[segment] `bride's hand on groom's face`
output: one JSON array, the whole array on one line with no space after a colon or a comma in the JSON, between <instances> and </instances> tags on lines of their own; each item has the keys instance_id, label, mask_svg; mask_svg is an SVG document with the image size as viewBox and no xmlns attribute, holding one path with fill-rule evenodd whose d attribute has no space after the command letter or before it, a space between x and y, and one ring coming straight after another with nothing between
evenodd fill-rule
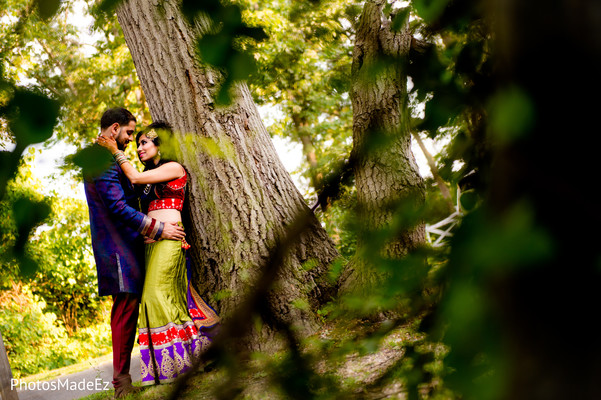
<instances>
[{"instance_id":1,"label":"bride's hand on groom's face","mask_svg":"<svg viewBox=\"0 0 601 400\"><path fill-rule=\"evenodd\" d=\"M118 151L117 143L115 139L112 137L100 136L96 139L97 143L103 147L107 148L113 154Z\"/></svg>"},{"instance_id":2,"label":"bride's hand on groom's face","mask_svg":"<svg viewBox=\"0 0 601 400\"><path fill-rule=\"evenodd\" d=\"M164 228L161 235L161 239L179 240L180 241L185 238L185 233L183 228L177 223L168 222L164 224Z\"/></svg>"}]
</instances>

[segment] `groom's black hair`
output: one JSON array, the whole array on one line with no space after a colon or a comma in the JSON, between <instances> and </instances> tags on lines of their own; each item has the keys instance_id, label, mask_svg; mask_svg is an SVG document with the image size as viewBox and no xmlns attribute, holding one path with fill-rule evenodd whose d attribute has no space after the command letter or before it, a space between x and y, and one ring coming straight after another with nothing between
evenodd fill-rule
<instances>
[{"instance_id":1,"label":"groom's black hair","mask_svg":"<svg viewBox=\"0 0 601 400\"><path fill-rule=\"evenodd\" d=\"M116 107L107 109L103 114L101 118L100 123L101 131L111 126L112 124L117 123L120 125L127 125L131 121L136 122L136 119L131 112L124 108L120 107Z\"/></svg>"}]
</instances>

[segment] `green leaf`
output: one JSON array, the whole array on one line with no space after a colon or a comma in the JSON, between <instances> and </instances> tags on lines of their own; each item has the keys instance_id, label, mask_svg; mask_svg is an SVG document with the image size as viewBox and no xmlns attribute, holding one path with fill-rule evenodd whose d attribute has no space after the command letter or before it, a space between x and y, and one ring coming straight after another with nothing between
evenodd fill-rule
<instances>
[{"instance_id":1,"label":"green leaf","mask_svg":"<svg viewBox=\"0 0 601 400\"><path fill-rule=\"evenodd\" d=\"M206 34L198 42L197 47L202 58L206 62L214 66L222 68L226 66L227 55L231 52L231 41L228 36L221 34Z\"/></svg>"},{"instance_id":2,"label":"green leaf","mask_svg":"<svg viewBox=\"0 0 601 400\"><path fill-rule=\"evenodd\" d=\"M527 93L520 88L516 87L508 87L499 92L493 97L488 106L488 110L490 117L490 127L493 136L502 143L508 143L516 140L527 134L534 124L536 115L534 105Z\"/></svg>"},{"instance_id":3,"label":"green leaf","mask_svg":"<svg viewBox=\"0 0 601 400\"><path fill-rule=\"evenodd\" d=\"M57 12L60 6L61 0L35 0L35 5L37 9L39 16L44 20L48 20L54 16Z\"/></svg>"},{"instance_id":4,"label":"green leaf","mask_svg":"<svg viewBox=\"0 0 601 400\"><path fill-rule=\"evenodd\" d=\"M439 127L446 125L451 120L457 116L461 109L462 103L461 104L462 98L461 94L455 91L451 91L447 88L443 88L435 93L433 97L426 103L425 110L425 118L419 125L419 129L430 131L430 135L433 135Z\"/></svg>"},{"instance_id":5,"label":"green leaf","mask_svg":"<svg viewBox=\"0 0 601 400\"><path fill-rule=\"evenodd\" d=\"M470 211L474 209L478 203L479 199L479 197L476 191L472 190L468 190L461 193L460 199L460 203L462 208L467 211Z\"/></svg>"},{"instance_id":6,"label":"green leaf","mask_svg":"<svg viewBox=\"0 0 601 400\"><path fill-rule=\"evenodd\" d=\"M14 245L14 255L19 263L22 275L27 277L31 276L37 269L37 263L28 256L25 252L25 247L28 242L30 232L45 219L50 215L51 207L44 201L36 201L25 197L21 197L14 202L13 207L13 213L14 219L17 229L17 239Z\"/></svg>"},{"instance_id":7,"label":"green leaf","mask_svg":"<svg viewBox=\"0 0 601 400\"><path fill-rule=\"evenodd\" d=\"M410 8L406 7L397 11L396 15L393 17L391 25L391 30L394 31L401 31L408 20L410 12Z\"/></svg>"},{"instance_id":8,"label":"green leaf","mask_svg":"<svg viewBox=\"0 0 601 400\"><path fill-rule=\"evenodd\" d=\"M453 239L454 252L459 255L461 264L473 272L491 273L504 272L539 264L553 257L555 248L552 237L544 228L536 224L532 207L527 204L519 203L506 213L502 219L490 219L486 213L479 209L469 214L463 219L461 228Z\"/></svg>"},{"instance_id":9,"label":"green leaf","mask_svg":"<svg viewBox=\"0 0 601 400\"><path fill-rule=\"evenodd\" d=\"M229 74L229 78L233 80L241 80L246 79L252 74L256 72L256 65L252 56L246 53L236 52L230 57L229 68L228 67Z\"/></svg>"},{"instance_id":10,"label":"green leaf","mask_svg":"<svg viewBox=\"0 0 601 400\"><path fill-rule=\"evenodd\" d=\"M261 41L267 39L268 37L263 28L257 27L253 27L241 26L243 27L239 28L237 33L242 36L246 36L252 38L257 41Z\"/></svg>"},{"instance_id":11,"label":"green leaf","mask_svg":"<svg viewBox=\"0 0 601 400\"><path fill-rule=\"evenodd\" d=\"M17 141L21 146L25 147L31 144L42 142L50 138L58 119L60 105L58 101L50 99L40 94L25 90L17 89L14 94L7 107L8 111L9 126Z\"/></svg>"},{"instance_id":12,"label":"green leaf","mask_svg":"<svg viewBox=\"0 0 601 400\"><path fill-rule=\"evenodd\" d=\"M19 264L21 277L22 276L26 278L32 278L38 270L39 266L37 262L26 255L21 255L23 256L17 257Z\"/></svg>"},{"instance_id":13,"label":"green leaf","mask_svg":"<svg viewBox=\"0 0 601 400\"><path fill-rule=\"evenodd\" d=\"M456 72L462 74L473 74L477 69L481 63L484 52L484 41L477 41L475 42L469 42L463 46L457 56L455 68Z\"/></svg>"},{"instance_id":14,"label":"green leaf","mask_svg":"<svg viewBox=\"0 0 601 400\"><path fill-rule=\"evenodd\" d=\"M123 0L101 0L98 6L98 10L102 13L109 14L111 14Z\"/></svg>"},{"instance_id":15,"label":"green leaf","mask_svg":"<svg viewBox=\"0 0 601 400\"><path fill-rule=\"evenodd\" d=\"M198 14L203 12L210 16L211 18L215 19L218 15L219 12L223 7L219 0L183 0L181 3L181 11L184 16L190 21L194 19Z\"/></svg>"},{"instance_id":16,"label":"green leaf","mask_svg":"<svg viewBox=\"0 0 601 400\"><path fill-rule=\"evenodd\" d=\"M67 160L82 168L84 177L96 177L109 168L113 160L113 158L107 150L97 145L93 145L82 149L72 156L67 158Z\"/></svg>"},{"instance_id":17,"label":"green leaf","mask_svg":"<svg viewBox=\"0 0 601 400\"><path fill-rule=\"evenodd\" d=\"M450 0L415 0L413 4L418 15L422 18L427 22L430 23L434 21L440 17L443 13L449 1Z\"/></svg>"}]
</instances>

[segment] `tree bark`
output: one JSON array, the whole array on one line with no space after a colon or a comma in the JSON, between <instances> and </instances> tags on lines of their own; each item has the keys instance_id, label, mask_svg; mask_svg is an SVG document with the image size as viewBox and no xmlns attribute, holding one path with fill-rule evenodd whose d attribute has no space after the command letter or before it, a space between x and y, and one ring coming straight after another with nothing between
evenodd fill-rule
<instances>
[{"instance_id":1,"label":"tree bark","mask_svg":"<svg viewBox=\"0 0 601 400\"><path fill-rule=\"evenodd\" d=\"M354 162L355 178L363 235L368 235L373 231L389 227L394 214L403 203L422 204L426 191L411 150L410 119L407 94L407 76L402 67L411 47L411 36L407 31L393 32L390 28L390 21L384 17L382 10L385 2L377 0L366 2L357 30L355 47L353 52L351 97L353 108L353 148L351 158ZM401 257L425 240L425 229L422 222L404 230L390 240L383 250L384 256L395 258ZM360 284L372 278L361 274L364 269L361 261L355 263L355 271L351 276L351 285ZM365 238L360 236L357 245L360 249Z\"/></svg>"},{"instance_id":2,"label":"tree bark","mask_svg":"<svg viewBox=\"0 0 601 400\"><path fill-rule=\"evenodd\" d=\"M191 226L187 236L191 245L194 268L193 282L203 296L214 299L219 313L227 318L251 288L258 274L257 267L267 259L272 244L282 235L298 213L308 208L279 159L245 84L236 85L233 103L227 107L215 107L214 100L221 75L196 59L195 40L200 27L192 27L183 20L176 4L154 0L130 0L118 7L117 14L136 67L153 120L168 121L176 131L178 157L190 173L189 198ZM275 289L269 299L270 307L280 321L293 324L306 333L314 332L317 320L308 305L315 309L332 294L333 287L321 279L329 264L337 255L334 245L316 218L312 215L311 226L289 253ZM275 331L264 324L252 347L266 347ZM312 268L302 267L310 261Z\"/></svg>"}]
</instances>

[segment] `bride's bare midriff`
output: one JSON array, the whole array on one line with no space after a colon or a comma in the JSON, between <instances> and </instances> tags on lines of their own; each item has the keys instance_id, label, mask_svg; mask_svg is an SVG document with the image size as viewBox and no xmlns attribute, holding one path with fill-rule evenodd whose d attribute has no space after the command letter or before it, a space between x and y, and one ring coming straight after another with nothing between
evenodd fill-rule
<instances>
[{"instance_id":1,"label":"bride's bare midriff","mask_svg":"<svg viewBox=\"0 0 601 400\"><path fill-rule=\"evenodd\" d=\"M148 216L164 223L169 222L181 222L181 212L175 209L159 209L157 210L153 210L148 212Z\"/></svg>"}]
</instances>

